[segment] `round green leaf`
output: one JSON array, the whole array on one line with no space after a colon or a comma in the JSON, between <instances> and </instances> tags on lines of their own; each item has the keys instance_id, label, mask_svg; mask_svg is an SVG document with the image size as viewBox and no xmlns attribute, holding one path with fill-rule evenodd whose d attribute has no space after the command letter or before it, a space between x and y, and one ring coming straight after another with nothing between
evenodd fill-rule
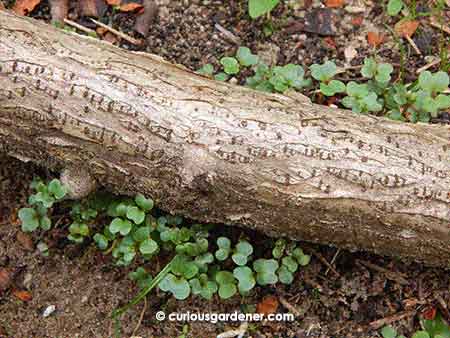
<instances>
[{"instance_id":1,"label":"round green leaf","mask_svg":"<svg viewBox=\"0 0 450 338\"><path fill-rule=\"evenodd\" d=\"M258 18L259 17L265 14L270 12L279 2L279 0L248 0L249 14L252 19Z\"/></svg>"},{"instance_id":2,"label":"round green leaf","mask_svg":"<svg viewBox=\"0 0 450 338\"><path fill-rule=\"evenodd\" d=\"M227 299L231 297L236 294L237 290L236 285L234 284L221 284L219 287L218 293L220 298L223 299Z\"/></svg>"},{"instance_id":3,"label":"round green leaf","mask_svg":"<svg viewBox=\"0 0 450 338\"><path fill-rule=\"evenodd\" d=\"M22 223L22 231L27 232L31 232L35 230L39 227L39 219L36 210L32 208L23 208L19 210L18 216Z\"/></svg>"},{"instance_id":4,"label":"round green leaf","mask_svg":"<svg viewBox=\"0 0 450 338\"><path fill-rule=\"evenodd\" d=\"M396 16L401 11L404 6L404 5L402 0L389 0L387 8L387 11L388 15L392 16Z\"/></svg>"},{"instance_id":5,"label":"round green leaf","mask_svg":"<svg viewBox=\"0 0 450 338\"><path fill-rule=\"evenodd\" d=\"M397 335L397 331L391 326L384 326L381 331L381 336L382 334L383 338L395 338Z\"/></svg>"},{"instance_id":6,"label":"round green leaf","mask_svg":"<svg viewBox=\"0 0 450 338\"><path fill-rule=\"evenodd\" d=\"M61 183L58 179L53 179L48 185L48 190L58 201L58 199L62 199L66 194L67 193L66 189Z\"/></svg>"},{"instance_id":7,"label":"round green leaf","mask_svg":"<svg viewBox=\"0 0 450 338\"><path fill-rule=\"evenodd\" d=\"M277 271L278 277L279 277L279 281L284 284L290 284L293 282L294 276L292 272L290 271L286 265L282 265Z\"/></svg>"},{"instance_id":8,"label":"round green leaf","mask_svg":"<svg viewBox=\"0 0 450 338\"><path fill-rule=\"evenodd\" d=\"M127 218L131 220L136 224L141 224L145 219L145 212L135 206L129 206L127 209Z\"/></svg>"},{"instance_id":9,"label":"round green leaf","mask_svg":"<svg viewBox=\"0 0 450 338\"><path fill-rule=\"evenodd\" d=\"M139 249L140 252L145 255L150 255L155 253L158 249L158 245L154 240L150 239L146 239L140 244Z\"/></svg>"},{"instance_id":10,"label":"round green leaf","mask_svg":"<svg viewBox=\"0 0 450 338\"><path fill-rule=\"evenodd\" d=\"M249 48L247 47L239 47L236 54L236 57L239 62L242 66L249 66L256 65L258 62L258 58L256 55L252 54Z\"/></svg>"},{"instance_id":11,"label":"round green leaf","mask_svg":"<svg viewBox=\"0 0 450 338\"><path fill-rule=\"evenodd\" d=\"M239 73L239 64L238 62L235 58L231 57L223 57L220 61L220 62L224 68L224 72L229 75L233 75Z\"/></svg>"},{"instance_id":12,"label":"round green leaf","mask_svg":"<svg viewBox=\"0 0 450 338\"><path fill-rule=\"evenodd\" d=\"M99 233L98 233L94 235L93 238L97 245L100 250L105 250L108 246L108 239L103 235Z\"/></svg>"},{"instance_id":13,"label":"round green leaf","mask_svg":"<svg viewBox=\"0 0 450 338\"><path fill-rule=\"evenodd\" d=\"M137 194L135 198L135 202L139 207L140 208L145 211L149 211L153 208L154 204L153 200L145 198L145 196L141 194Z\"/></svg>"},{"instance_id":14,"label":"round green leaf","mask_svg":"<svg viewBox=\"0 0 450 338\"><path fill-rule=\"evenodd\" d=\"M132 225L128 220L124 220L120 218L114 218L110 224L109 227L109 231L113 234L120 232L120 234L124 236L128 234L131 231Z\"/></svg>"}]
</instances>

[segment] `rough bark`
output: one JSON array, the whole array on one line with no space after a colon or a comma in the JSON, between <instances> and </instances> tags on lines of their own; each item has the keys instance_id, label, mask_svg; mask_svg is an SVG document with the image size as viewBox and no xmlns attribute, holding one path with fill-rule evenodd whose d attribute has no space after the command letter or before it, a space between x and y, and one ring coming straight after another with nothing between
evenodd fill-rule
<instances>
[{"instance_id":1,"label":"rough bark","mask_svg":"<svg viewBox=\"0 0 450 338\"><path fill-rule=\"evenodd\" d=\"M163 209L202 221L245 225L275 235L404 257L446 267L450 261L450 127L401 123L313 104L303 97L266 94L204 78L178 66L170 64L153 55L128 52L91 38L84 38L26 18L0 11L0 149L15 157L36 162L55 169L85 170L103 185L117 192L128 193L142 192L153 197Z\"/></svg>"}]
</instances>

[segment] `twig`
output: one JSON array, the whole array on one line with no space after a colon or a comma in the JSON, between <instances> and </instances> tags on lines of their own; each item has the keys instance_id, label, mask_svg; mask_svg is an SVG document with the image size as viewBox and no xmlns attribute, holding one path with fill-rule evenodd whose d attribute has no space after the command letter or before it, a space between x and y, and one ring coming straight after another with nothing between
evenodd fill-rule
<instances>
[{"instance_id":1,"label":"twig","mask_svg":"<svg viewBox=\"0 0 450 338\"><path fill-rule=\"evenodd\" d=\"M145 296L144 298L144 303L143 308L140 315L138 322L135 328L132 333L132 336L136 336L135 335L140 326L144 316L145 312L147 308L147 301Z\"/></svg>"},{"instance_id":2,"label":"twig","mask_svg":"<svg viewBox=\"0 0 450 338\"><path fill-rule=\"evenodd\" d=\"M421 51L419 49L415 43L411 38L410 36L406 35L404 37L413 48L418 55L422 55Z\"/></svg>"},{"instance_id":3,"label":"twig","mask_svg":"<svg viewBox=\"0 0 450 338\"><path fill-rule=\"evenodd\" d=\"M314 249L310 248L309 250L330 270L338 277L340 277L340 275L328 261L320 254L316 251Z\"/></svg>"},{"instance_id":4,"label":"twig","mask_svg":"<svg viewBox=\"0 0 450 338\"><path fill-rule=\"evenodd\" d=\"M300 311L293 305L286 300L285 298L280 296L279 299L278 297L280 303L291 313L296 317L301 317L302 315Z\"/></svg>"},{"instance_id":5,"label":"twig","mask_svg":"<svg viewBox=\"0 0 450 338\"><path fill-rule=\"evenodd\" d=\"M378 266L369 262L358 260L359 263L369 268L379 272L383 273L387 279L393 280L401 285L405 285L409 284L408 281L399 274Z\"/></svg>"},{"instance_id":6,"label":"twig","mask_svg":"<svg viewBox=\"0 0 450 338\"><path fill-rule=\"evenodd\" d=\"M338 249L330 262L330 264L332 267L336 259L340 252L340 249ZM328 267L325 273L326 276L331 269L329 268Z\"/></svg>"},{"instance_id":7,"label":"twig","mask_svg":"<svg viewBox=\"0 0 450 338\"><path fill-rule=\"evenodd\" d=\"M434 60L426 65L423 66L416 70L417 75L418 74L438 64L442 61L440 60L442 59L438 58Z\"/></svg>"},{"instance_id":8,"label":"twig","mask_svg":"<svg viewBox=\"0 0 450 338\"><path fill-rule=\"evenodd\" d=\"M369 324L370 327L375 330L380 328L391 323L395 322L408 317L414 316L416 312L416 310L411 310L413 311L407 311L393 315L394 316L387 317L374 321L370 323Z\"/></svg>"},{"instance_id":9,"label":"twig","mask_svg":"<svg viewBox=\"0 0 450 338\"><path fill-rule=\"evenodd\" d=\"M217 22L214 27L221 33L223 34L223 36L232 42L238 45L242 44L241 43L241 40L231 32L219 24Z\"/></svg>"},{"instance_id":10,"label":"twig","mask_svg":"<svg viewBox=\"0 0 450 338\"><path fill-rule=\"evenodd\" d=\"M435 297L438 302L438 307L439 307L441 312L444 316L447 321L449 321L450 319L450 312L445 301L444 300L440 295L438 295Z\"/></svg>"},{"instance_id":11,"label":"twig","mask_svg":"<svg viewBox=\"0 0 450 338\"><path fill-rule=\"evenodd\" d=\"M99 26L104 28L112 33L125 40L131 43L136 45L140 45L142 44L142 40L139 40L131 37L126 34L115 29L109 26L91 18L90 19L90 20Z\"/></svg>"},{"instance_id":12,"label":"twig","mask_svg":"<svg viewBox=\"0 0 450 338\"><path fill-rule=\"evenodd\" d=\"M438 22L433 19L430 19L429 24L430 22L430 25L441 30L446 33L450 35L450 27L445 25Z\"/></svg>"},{"instance_id":13,"label":"twig","mask_svg":"<svg viewBox=\"0 0 450 338\"><path fill-rule=\"evenodd\" d=\"M248 324L247 322L243 322L238 329L227 331L217 335L217 338L228 338L237 337L235 336L241 337L244 335L248 328Z\"/></svg>"},{"instance_id":14,"label":"twig","mask_svg":"<svg viewBox=\"0 0 450 338\"><path fill-rule=\"evenodd\" d=\"M89 34L94 34L97 33L93 30L83 26L69 19L65 18L63 19L64 23L65 23L80 30Z\"/></svg>"}]
</instances>

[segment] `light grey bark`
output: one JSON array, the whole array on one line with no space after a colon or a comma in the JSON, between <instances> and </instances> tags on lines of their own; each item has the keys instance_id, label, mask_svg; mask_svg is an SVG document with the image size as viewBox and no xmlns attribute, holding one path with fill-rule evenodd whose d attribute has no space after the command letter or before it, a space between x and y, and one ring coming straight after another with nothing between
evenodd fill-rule
<instances>
[{"instance_id":1,"label":"light grey bark","mask_svg":"<svg viewBox=\"0 0 450 338\"><path fill-rule=\"evenodd\" d=\"M407 124L312 104L302 96L288 96L260 93L246 88L213 81L149 54L131 53L91 38L83 38L28 18L18 17L3 11L0 15L0 146L7 154L60 170L67 168L89 172L98 182L115 191L126 193L142 192L153 197L163 209L199 220L245 225L273 235L331 244L352 249L361 249L423 261L433 265L448 266L450 258L450 127L419 124Z\"/></svg>"}]
</instances>

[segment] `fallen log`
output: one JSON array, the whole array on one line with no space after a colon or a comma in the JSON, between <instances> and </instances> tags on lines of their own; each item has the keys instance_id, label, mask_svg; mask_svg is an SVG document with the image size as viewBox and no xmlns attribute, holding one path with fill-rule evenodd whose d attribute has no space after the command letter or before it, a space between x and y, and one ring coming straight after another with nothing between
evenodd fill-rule
<instances>
[{"instance_id":1,"label":"fallen log","mask_svg":"<svg viewBox=\"0 0 450 338\"><path fill-rule=\"evenodd\" d=\"M113 191L132 194L141 192L153 197L162 209L201 221L243 225L258 229L270 235L330 244L345 248L366 250L447 267L450 261L450 126L408 124L313 104L301 95L289 96L261 93L242 87L214 81L162 60L154 55L128 52L94 39L59 30L42 22L0 11L0 150L25 161L32 161L53 169L84 173Z\"/></svg>"}]
</instances>

